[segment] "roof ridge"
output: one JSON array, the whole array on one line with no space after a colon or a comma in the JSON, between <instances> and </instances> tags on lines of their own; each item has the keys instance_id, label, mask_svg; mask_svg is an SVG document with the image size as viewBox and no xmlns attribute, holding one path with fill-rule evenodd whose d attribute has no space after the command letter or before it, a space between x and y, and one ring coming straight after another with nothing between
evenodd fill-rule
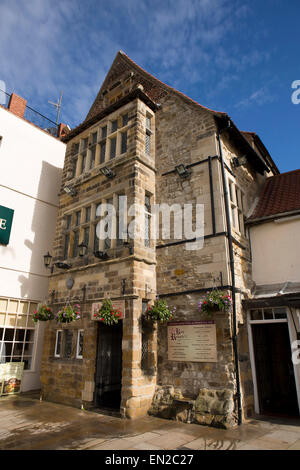
<instances>
[{"instance_id":1,"label":"roof ridge","mask_svg":"<svg viewBox=\"0 0 300 470\"><path fill-rule=\"evenodd\" d=\"M118 54L122 55L126 59L133 65L136 67L145 74L161 84L163 86L180 95L186 99L206 110L215 114L220 115L228 116L229 115L225 112L213 110L209 108L202 105L193 99L178 90L171 86L166 84L156 77L149 72L144 69L129 57L125 52L120 50Z\"/></svg>"}]
</instances>

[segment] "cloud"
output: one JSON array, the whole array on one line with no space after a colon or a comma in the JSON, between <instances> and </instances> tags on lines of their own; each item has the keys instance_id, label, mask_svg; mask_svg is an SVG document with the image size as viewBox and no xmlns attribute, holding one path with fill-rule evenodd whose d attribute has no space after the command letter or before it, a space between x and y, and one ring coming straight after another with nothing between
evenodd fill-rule
<instances>
[{"instance_id":1,"label":"cloud","mask_svg":"<svg viewBox=\"0 0 300 470\"><path fill-rule=\"evenodd\" d=\"M263 87L253 92L249 97L245 98L237 103L235 106L237 108L245 108L253 105L257 106L261 106L275 101L277 97L269 92L269 91L266 86L263 86Z\"/></svg>"},{"instance_id":2,"label":"cloud","mask_svg":"<svg viewBox=\"0 0 300 470\"><path fill-rule=\"evenodd\" d=\"M47 102L57 100L62 89L63 93L61 119L73 127L84 119L118 50L122 49L141 66L162 80L188 94L190 89L200 89L208 98L231 86L232 81L238 82L238 75L249 68L254 68L268 59L267 54L250 44L242 50L233 39L234 35L252 13L247 3L240 0L156 0L112 0L108 2L104 0L62 0L54 4L52 0L2 0L0 22L0 80L5 80L7 91L15 91L28 99L30 105L44 114L55 119L55 110Z\"/></svg>"}]
</instances>

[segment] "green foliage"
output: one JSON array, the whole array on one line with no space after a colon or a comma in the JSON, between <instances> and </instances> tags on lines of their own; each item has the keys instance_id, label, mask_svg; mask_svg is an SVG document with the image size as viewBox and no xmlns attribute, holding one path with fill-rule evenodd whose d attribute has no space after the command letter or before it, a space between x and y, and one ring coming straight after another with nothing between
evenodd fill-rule
<instances>
[{"instance_id":1,"label":"green foliage","mask_svg":"<svg viewBox=\"0 0 300 470\"><path fill-rule=\"evenodd\" d=\"M154 322L158 322L163 323L169 321L173 316L176 310L175 306L171 311L168 307L165 300L160 299L156 299L153 306L148 306L148 307L145 312L145 314L146 318L151 320Z\"/></svg>"},{"instance_id":2,"label":"green foliage","mask_svg":"<svg viewBox=\"0 0 300 470\"><path fill-rule=\"evenodd\" d=\"M57 313L56 318L57 322L64 323L69 323L80 318L80 306L79 304L75 304L73 308L70 304L67 304Z\"/></svg>"},{"instance_id":3,"label":"green foliage","mask_svg":"<svg viewBox=\"0 0 300 470\"><path fill-rule=\"evenodd\" d=\"M215 311L221 311L228 312L231 308L232 304L232 300L230 296L223 291L217 290L215 289L210 292L207 292L201 299L199 303L199 311L211 315Z\"/></svg>"},{"instance_id":4,"label":"green foliage","mask_svg":"<svg viewBox=\"0 0 300 470\"><path fill-rule=\"evenodd\" d=\"M102 305L97 313L94 313L94 319L98 319L107 325L113 325L118 323L122 316L122 312L118 309L117 310L110 299L104 299L102 303Z\"/></svg>"},{"instance_id":5,"label":"green foliage","mask_svg":"<svg viewBox=\"0 0 300 470\"><path fill-rule=\"evenodd\" d=\"M39 321L48 321L52 319L53 319L53 315L52 310L51 308L44 304L42 304L38 306L37 310L34 311L33 316L33 322L36 323Z\"/></svg>"}]
</instances>

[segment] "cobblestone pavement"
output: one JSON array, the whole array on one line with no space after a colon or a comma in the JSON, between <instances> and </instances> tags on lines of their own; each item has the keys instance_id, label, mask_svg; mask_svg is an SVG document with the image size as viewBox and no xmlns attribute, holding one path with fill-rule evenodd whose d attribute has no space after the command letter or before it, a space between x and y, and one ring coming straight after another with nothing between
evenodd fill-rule
<instances>
[{"instance_id":1,"label":"cobblestone pavement","mask_svg":"<svg viewBox=\"0 0 300 470\"><path fill-rule=\"evenodd\" d=\"M195 424L187 424L148 416L137 420L128 420L74 408L54 403L46 402L25 394L4 397L0 397L0 450L174 450L285 450L300 450L300 419L281 419L269 418L251 419L241 426L230 430L215 429Z\"/></svg>"}]
</instances>

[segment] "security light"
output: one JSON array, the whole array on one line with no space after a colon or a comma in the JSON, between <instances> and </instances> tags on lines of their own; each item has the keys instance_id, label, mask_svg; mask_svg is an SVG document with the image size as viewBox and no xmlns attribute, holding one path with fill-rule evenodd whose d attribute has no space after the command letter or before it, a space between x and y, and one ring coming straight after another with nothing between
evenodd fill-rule
<instances>
[{"instance_id":1,"label":"security light","mask_svg":"<svg viewBox=\"0 0 300 470\"><path fill-rule=\"evenodd\" d=\"M73 188L70 186L65 186L64 189L65 193L69 194L73 196L75 196L77 193L77 191Z\"/></svg>"},{"instance_id":2,"label":"security light","mask_svg":"<svg viewBox=\"0 0 300 470\"><path fill-rule=\"evenodd\" d=\"M56 262L55 265L57 268L62 269L68 269L72 267L72 266L66 263L62 262Z\"/></svg>"},{"instance_id":3,"label":"security light","mask_svg":"<svg viewBox=\"0 0 300 470\"><path fill-rule=\"evenodd\" d=\"M181 164L177 166L176 165L175 169L178 175L182 178L184 178L190 175L191 171L183 164Z\"/></svg>"},{"instance_id":4,"label":"security light","mask_svg":"<svg viewBox=\"0 0 300 470\"><path fill-rule=\"evenodd\" d=\"M115 173L107 167L105 166L104 168L103 166L100 170L103 175L110 179L114 177L115 175Z\"/></svg>"},{"instance_id":5,"label":"security light","mask_svg":"<svg viewBox=\"0 0 300 470\"><path fill-rule=\"evenodd\" d=\"M109 258L108 254L106 252L100 251L95 251L94 254L94 256L100 259L101 259L105 260Z\"/></svg>"},{"instance_id":6,"label":"security light","mask_svg":"<svg viewBox=\"0 0 300 470\"><path fill-rule=\"evenodd\" d=\"M237 167L246 165L247 163L247 159L246 155L244 155L242 156L233 158L232 161L232 163L233 167Z\"/></svg>"}]
</instances>

